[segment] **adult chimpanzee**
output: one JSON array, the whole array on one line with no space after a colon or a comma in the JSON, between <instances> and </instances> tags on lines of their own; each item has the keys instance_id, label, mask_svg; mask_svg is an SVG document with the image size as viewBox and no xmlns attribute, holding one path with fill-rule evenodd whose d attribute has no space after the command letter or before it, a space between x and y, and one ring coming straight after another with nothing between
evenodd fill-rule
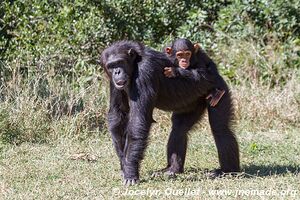
<instances>
[{"instance_id":1,"label":"adult chimpanzee","mask_svg":"<svg viewBox=\"0 0 300 200\"><path fill-rule=\"evenodd\" d=\"M171 61L179 66L179 68L166 67L164 72L167 77L178 77L178 76L190 78L197 78L201 76L211 83L214 87L214 88L207 97L207 99L210 99L210 105L214 107L220 100L224 94L227 87L223 85L224 83L223 78L219 75L216 64L208 56L200 47L198 44L193 45L191 41L187 39L181 39L181 38L174 41L171 47L167 47L165 50L167 54ZM181 69L186 69L195 71L193 73L186 73L186 71Z\"/></svg>"},{"instance_id":2,"label":"adult chimpanzee","mask_svg":"<svg viewBox=\"0 0 300 200\"><path fill-rule=\"evenodd\" d=\"M164 68L168 66L176 67L164 54L150 49L137 42L127 41L121 41L115 43L103 51L101 58L102 65L110 78L110 106L108 114L108 118L109 128L118 157L119 157L125 185L131 185L137 183L139 179L139 168L147 143L150 127L153 121L152 114L155 107L164 110L173 111L172 120L172 129L168 143L167 153L168 159L168 164L165 171L169 173L183 173L187 144L187 133L196 122L200 119L204 112L206 107L205 97L212 88L212 85L202 79L197 79L175 78L171 79L164 76ZM232 109L230 93L226 93L222 98L217 107L209 110L209 119L217 147L221 167L220 170L215 171L216 175L226 172L236 172L240 170L238 145L234 134L230 128L230 124L232 117Z\"/></svg>"}]
</instances>

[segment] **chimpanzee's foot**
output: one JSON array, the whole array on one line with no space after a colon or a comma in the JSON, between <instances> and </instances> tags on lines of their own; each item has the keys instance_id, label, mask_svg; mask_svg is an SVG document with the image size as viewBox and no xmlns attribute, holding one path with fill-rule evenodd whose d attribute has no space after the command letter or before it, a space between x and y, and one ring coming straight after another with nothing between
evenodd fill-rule
<instances>
[{"instance_id":1,"label":"chimpanzee's foot","mask_svg":"<svg viewBox=\"0 0 300 200\"><path fill-rule=\"evenodd\" d=\"M140 182L138 178L129 179L125 179L124 177L123 185L126 186L132 186L138 184Z\"/></svg>"}]
</instances>

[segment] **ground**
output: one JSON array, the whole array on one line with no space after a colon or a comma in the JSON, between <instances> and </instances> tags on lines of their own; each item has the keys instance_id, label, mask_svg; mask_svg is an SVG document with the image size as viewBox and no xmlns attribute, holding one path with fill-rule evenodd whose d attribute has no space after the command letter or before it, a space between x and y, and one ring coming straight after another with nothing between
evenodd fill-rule
<instances>
[{"instance_id":1,"label":"ground","mask_svg":"<svg viewBox=\"0 0 300 200\"><path fill-rule=\"evenodd\" d=\"M163 199L221 199L232 199L232 197L239 199L300 199L300 168L300 141L298 128L286 127L282 131L270 130L253 132L249 131L243 131L245 124L235 126L240 145L241 165L243 173L236 177L219 178L214 180L209 179L206 174L206 170L218 167L218 162L215 145L205 118L191 131L185 169L185 173L174 178L160 177L154 178L150 177L153 171L166 166L166 152L167 132L170 127L169 123L160 123L168 118L169 114L161 116L159 111L156 115L157 123L153 125L149 144L146 154L141 166L141 183L137 186L127 188L122 186L119 165L108 131L98 135L94 135L87 139L81 141L66 137L58 139L52 143L43 144L23 143L17 146L1 144L0 167L0 198L15 199L108 199L112 198L129 199L141 198L146 199L158 198Z\"/></svg>"}]
</instances>

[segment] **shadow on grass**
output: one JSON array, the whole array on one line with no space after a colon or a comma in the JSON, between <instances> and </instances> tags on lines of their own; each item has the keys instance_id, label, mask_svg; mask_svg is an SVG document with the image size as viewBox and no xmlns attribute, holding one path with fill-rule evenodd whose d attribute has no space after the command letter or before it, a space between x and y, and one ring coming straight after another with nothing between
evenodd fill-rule
<instances>
[{"instance_id":1,"label":"shadow on grass","mask_svg":"<svg viewBox=\"0 0 300 200\"><path fill-rule=\"evenodd\" d=\"M231 173L225 174L226 178L261 178L271 176L289 174L298 175L300 172L300 166L290 165L249 165L242 168L242 172L240 173ZM199 181L205 179L211 179L210 175L210 171L209 169L197 168L187 168L183 174L179 174L172 177L162 174L162 175L155 177L151 177L150 179L162 180L175 179L173 178L178 179L190 181ZM154 172L150 172L149 175L151 174Z\"/></svg>"},{"instance_id":2,"label":"shadow on grass","mask_svg":"<svg viewBox=\"0 0 300 200\"><path fill-rule=\"evenodd\" d=\"M249 165L242 168L242 172L240 173L225 174L227 178L228 177L249 178L251 178L264 177L277 175L292 174L296 175L300 173L300 166L290 165ZM210 179L209 175L210 171L211 170L198 168L189 168L187 169L186 169L183 175L187 180L194 181L206 179Z\"/></svg>"},{"instance_id":3,"label":"shadow on grass","mask_svg":"<svg viewBox=\"0 0 300 200\"><path fill-rule=\"evenodd\" d=\"M241 174L245 173L251 176L263 177L268 176L277 175L281 175L291 173L296 175L300 173L300 166L290 165L250 165L242 168L242 170ZM184 172L187 174L191 173L192 174L196 173L199 174L204 174L209 172L209 170L208 169L204 169L198 168L200 169L193 168L189 168Z\"/></svg>"},{"instance_id":4,"label":"shadow on grass","mask_svg":"<svg viewBox=\"0 0 300 200\"><path fill-rule=\"evenodd\" d=\"M282 175L291 173L296 175L300 173L300 166L290 165L248 165L250 166L245 166L242 170L245 174L246 177L248 177L247 175L259 177L263 177L275 175Z\"/></svg>"}]
</instances>

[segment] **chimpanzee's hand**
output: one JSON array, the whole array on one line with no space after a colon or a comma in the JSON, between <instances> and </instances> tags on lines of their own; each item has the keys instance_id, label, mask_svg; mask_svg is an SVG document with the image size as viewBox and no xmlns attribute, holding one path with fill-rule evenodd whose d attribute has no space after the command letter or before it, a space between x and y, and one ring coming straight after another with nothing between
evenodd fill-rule
<instances>
[{"instance_id":1,"label":"chimpanzee's hand","mask_svg":"<svg viewBox=\"0 0 300 200\"><path fill-rule=\"evenodd\" d=\"M175 72L174 67L165 67L164 70L164 75L169 78L175 77Z\"/></svg>"}]
</instances>

